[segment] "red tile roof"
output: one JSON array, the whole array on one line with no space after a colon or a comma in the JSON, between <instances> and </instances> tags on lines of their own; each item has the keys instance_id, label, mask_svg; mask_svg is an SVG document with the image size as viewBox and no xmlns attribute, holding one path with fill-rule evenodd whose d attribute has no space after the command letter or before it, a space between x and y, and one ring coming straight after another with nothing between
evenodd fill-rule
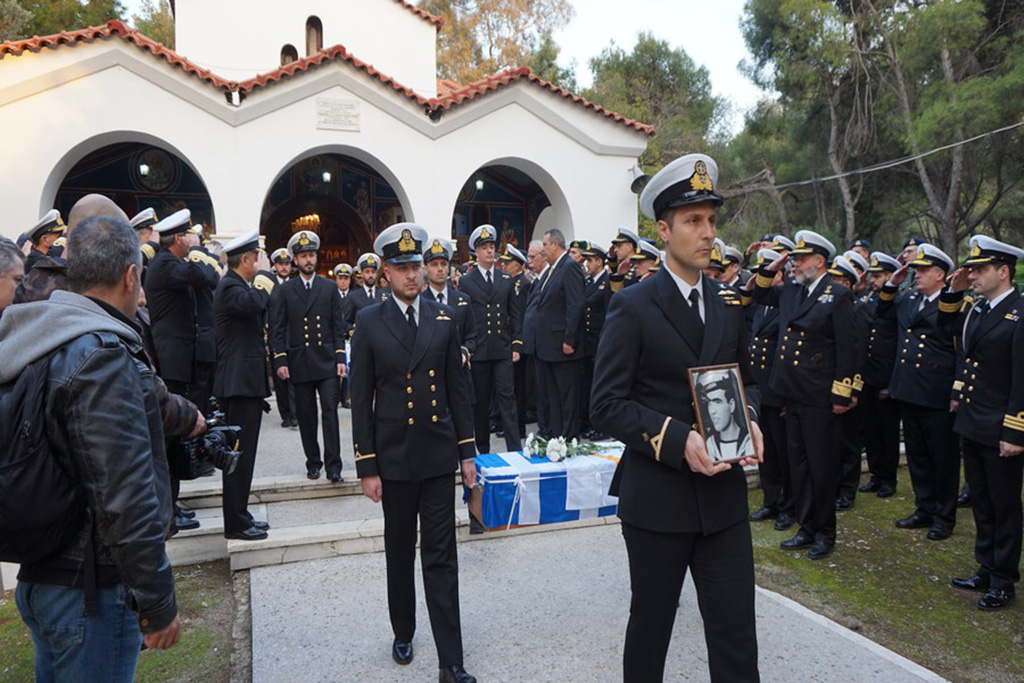
<instances>
[{"instance_id":1,"label":"red tile roof","mask_svg":"<svg viewBox=\"0 0 1024 683\"><path fill-rule=\"evenodd\" d=\"M491 93L518 81L533 83L557 95L649 136L656 132L652 126L638 122L606 109L534 75L528 67L512 68L465 86L443 79L438 81L438 98L428 99L352 55L341 44L328 48L269 72L240 82L224 79L201 67L170 49L116 20L103 25L54 35L0 43L0 59L7 54L19 55L26 51L38 52L43 49L116 37L129 42L193 76L227 92L237 91L246 94L305 72L318 66L340 60L345 61L426 109L433 119L442 112Z\"/></svg>"},{"instance_id":2,"label":"red tile roof","mask_svg":"<svg viewBox=\"0 0 1024 683\"><path fill-rule=\"evenodd\" d=\"M508 69L461 88L434 101L434 109L448 109L498 90L522 79L536 84L564 98L650 136L655 134L655 130L652 126L638 122L606 109L575 94L538 77L527 66Z\"/></svg>"},{"instance_id":3,"label":"red tile roof","mask_svg":"<svg viewBox=\"0 0 1024 683\"><path fill-rule=\"evenodd\" d=\"M432 23L435 24L438 31L442 28L444 21L442 17L437 16L425 11L405 0L394 0L423 19Z\"/></svg>"}]
</instances>

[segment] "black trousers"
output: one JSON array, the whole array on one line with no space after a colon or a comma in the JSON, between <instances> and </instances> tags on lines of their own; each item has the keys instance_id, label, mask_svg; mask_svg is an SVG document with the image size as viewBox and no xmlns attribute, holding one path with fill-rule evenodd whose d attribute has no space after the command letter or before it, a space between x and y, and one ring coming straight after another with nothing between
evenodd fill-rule
<instances>
[{"instance_id":1,"label":"black trousers","mask_svg":"<svg viewBox=\"0 0 1024 683\"><path fill-rule=\"evenodd\" d=\"M630 614L626 632L623 659L623 680L627 683L649 683L662 681L681 589L687 572L692 574L704 627L711 681L735 683L759 680L755 615L754 567L749 523L745 520L714 534L687 533L673 534L656 532L621 523L628 556L631 587Z\"/></svg>"},{"instance_id":2,"label":"black trousers","mask_svg":"<svg viewBox=\"0 0 1024 683\"><path fill-rule=\"evenodd\" d=\"M537 424L537 431L540 436L546 439L556 435L552 433L550 418L550 413L548 405L548 396L545 381L541 367L542 363L535 356L531 356L534 384L535 390L534 394L536 406Z\"/></svg>"},{"instance_id":3,"label":"black trousers","mask_svg":"<svg viewBox=\"0 0 1024 683\"><path fill-rule=\"evenodd\" d=\"M525 429L528 399L528 384L527 380L528 360L528 356L521 353L519 362L513 364L514 392L516 401L517 420L521 431Z\"/></svg>"},{"instance_id":4,"label":"black trousers","mask_svg":"<svg viewBox=\"0 0 1024 683\"><path fill-rule=\"evenodd\" d=\"M959 440L953 431L954 415L944 408L929 408L902 401L901 410L908 467L913 485L917 512L932 519L933 526L952 530L956 522L956 503L959 481Z\"/></svg>"},{"instance_id":5,"label":"black trousers","mask_svg":"<svg viewBox=\"0 0 1024 683\"><path fill-rule=\"evenodd\" d=\"M339 383L337 377L329 377L324 379L308 382L292 382L295 393L295 407L307 468L324 466L328 475L342 472L342 462L340 454L340 431L338 414L339 394ZM324 456L321 462L317 431L318 423L317 410L317 396L318 394L323 423Z\"/></svg>"},{"instance_id":6,"label":"black trousers","mask_svg":"<svg viewBox=\"0 0 1024 683\"><path fill-rule=\"evenodd\" d=\"M763 462L759 463L759 475L764 497L764 507L794 515L794 502L787 443L786 422L782 415L782 407L762 405L759 424L764 438L764 451Z\"/></svg>"},{"instance_id":7,"label":"black trousers","mask_svg":"<svg viewBox=\"0 0 1024 683\"><path fill-rule=\"evenodd\" d=\"M787 439L795 505L796 518L802 529L819 541L834 543L836 538L836 512L835 508L836 486L840 463L837 434L839 430L831 407L809 406L791 402L786 408Z\"/></svg>"},{"instance_id":8,"label":"black trousers","mask_svg":"<svg viewBox=\"0 0 1024 683\"><path fill-rule=\"evenodd\" d=\"M859 406L835 418L839 427L840 467L838 482L838 496L846 496L851 501L855 499L860 482L862 463L862 446L859 412Z\"/></svg>"},{"instance_id":9,"label":"black trousers","mask_svg":"<svg viewBox=\"0 0 1024 683\"><path fill-rule=\"evenodd\" d=\"M218 399L224 411L227 424L241 426L239 459L233 474L222 472L223 490L222 504L225 532L232 533L244 531L252 526L252 517L248 510L248 504L259 438L259 433L263 411L263 399L251 397L233 397Z\"/></svg>"},{"instance_id":10,"label":"black trousers","mask_svg":"<svg viewBox=\"0 0 1024 683\"><path fill-rule=\"evenodd\" d=\"M501 418L500 422L505 434L506 451L517 451L521 449L514 391L513 364L511 358L504 360L482 361L472 361L472 374L476 399L474 406L474 424L476 445L479 453L490 453L490 434L489 423L491 400L496 401Z\"/></svg>"},{"instance_id":11,"label":"black trousers","mask_svg":"<svg viewBox=\"0 0 1024 683\"><path fill-rule=\"evenodd\" d=\"M279 413L282 420L294 419L296 415L294 407L295 403L294 387L289 380L283 380L278 376L276 372L273 372L273 384Z\"/></svg>"},{"instance_id":12,"label":"black trousers","mask_svg":"<svg viewBox=\"0 0 1024 683\"><path fill-rule=\"evenodd\" d=\"M194 381L188 385L187 398L195 404L204 415L204 417L210 417L210 401L216 368L216 362L197 362Z\"/></svg>"},{"instance_id":13,"label":"black trousers","mask_svg":"<svg viewBox=\"0 0 1024 683\"><path fill-rule=\"evenodd\" d=\"M585 432L589 431L593 428L590 418L590 395L593 382L594 362L594 356L585 356L581 362L581 381L579 393L580 397L580 431Z\"/></svg>"},{"instance_id":14,"label":"black trousers","mask_svg":"<svg viewBox=\"0 0 1024 683\"><path fill-rule=\"evenodd\" d=\"M872 477L882 484L896 485L900 443L900 402L890 397L883 387L865 385L860 397L860 401L857 411L859 415L868 464Z\"/></svg>"},{"instance_id":15,"label":"black trousers","mask_svg":"<svg viewBox=\"0 0 1024 683\"><path fill-rule=\"evenodd\" d=\"M416 626L416 606L414 570L418 517L420 529L420 551L424 588L429 617L441 668L464 664L460 620L453 475L444 475L420 481L383 480L382 485L382 501L385 525L384 531L389 613L394 635L398 641L412 642Z\"/></svg>"},{"instance_id":16,"label":"black trousers","mask_svg":"<svg viewBox=\"0 0 1024 683\"><path fill-rule=\"evenodd\" d=\"M1020 580L1019 566L1021 557L1022 535L1024 531L1021 496L1024 479L1024 456L1000 458L998 446L987 446L964 437L963 442L964 466L972 498L972 509L977 529L975 545L975 558L980 566L978 574L989 577L991 587L1009 589Z\"/></svg>"},{"instance_id":17,"label":"black trousers","mask_svg":"<svg viewBox=\"0 0 1024 683\"><path fill-rule=\"evenodd\" d=\"M538 362L543 379L543 389L547 395L547 427L553 437L561 436L569 440L578 436L580 429L580 391L582 380L581 360L571 360L560 362Z\"/></svg>"},{"instance_id":18,"label":"black trousers","mask_svg":"<svg viewBox=\"0 0 1024 683\"><path fill-rule=\"evenodd\" d=\"M175 462L169 462L170 478L172 501L176 506L179 497L181 479L175 474L178 470ZM169 392L187 398L190 396L189 383L173 380L165 380L165 384ZM172 437L170 438L165 438L165 447L169 460L174 458L174 454L178 452L178 445L182 437ZM204 413L204 419L207 415Z\"/></svg>"}]
</instances>

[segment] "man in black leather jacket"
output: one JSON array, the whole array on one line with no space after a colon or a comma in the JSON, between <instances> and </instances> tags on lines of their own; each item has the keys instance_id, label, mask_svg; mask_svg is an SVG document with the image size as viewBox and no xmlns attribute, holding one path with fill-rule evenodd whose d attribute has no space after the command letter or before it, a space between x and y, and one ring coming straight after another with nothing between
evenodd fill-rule
<instances>
[{"instance_id":1,"label":"man in black leather jacket","mask_svg":"<svg viewBox=\"0 0 1024 683\"><path fill-rule=\"evenodd\" d=\"M49 357L46 413L49 443L54 456L81 481L87 501L78 535L68 546L48 558L21 567L16 597L20 613L32 632L36 651L36 676L41 680L64 680L74 674L86 680L131 681L141 644L161 650L176 644L180 627L171 568L163 545L171 527L171 503L160 410L154 382L133 317L138 298L141 257L135 235L127 223L111 216L84 220L69 237L69 280L72 292L55 291L49 300L7 308L0 324L0 384L12 381L29 362Z\"/></svg>"}]
</instances>

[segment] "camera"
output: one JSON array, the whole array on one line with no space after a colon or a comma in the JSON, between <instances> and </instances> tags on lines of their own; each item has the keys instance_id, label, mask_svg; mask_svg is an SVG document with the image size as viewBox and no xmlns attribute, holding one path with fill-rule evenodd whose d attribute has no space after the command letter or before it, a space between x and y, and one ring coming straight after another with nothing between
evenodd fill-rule
<instances>
[{"instance_id":1,"label":"camera","mask_svg":"<svg viewBox=\"0 0 1024 683\"><path fill-rule=\"evenodd\" d=\"M206 422L207 430L196 437L181 440L183 456L181 479L194 479L212 472L212 468L220 469L229 476L234 471L240 455L239 446L241 427L225 424L224 414L215 410Z\"/></svg>"}]
</instances>

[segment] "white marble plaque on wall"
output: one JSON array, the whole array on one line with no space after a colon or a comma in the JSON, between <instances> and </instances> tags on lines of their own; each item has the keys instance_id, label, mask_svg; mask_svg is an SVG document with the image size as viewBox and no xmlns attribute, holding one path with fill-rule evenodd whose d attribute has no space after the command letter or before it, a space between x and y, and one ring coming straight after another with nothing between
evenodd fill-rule
<instances>
[{"instance_id":1,"label":"white marble plaque on wall","mask_svg":"<svg viewBox=\"0 0 1024 683\"><path fill-rule=\"evenodd\" d=\"M316 103L317 129L351 131L357 132L360 130L360 101L322 98L317 98Z\"/></svg>"}]
</instances>

